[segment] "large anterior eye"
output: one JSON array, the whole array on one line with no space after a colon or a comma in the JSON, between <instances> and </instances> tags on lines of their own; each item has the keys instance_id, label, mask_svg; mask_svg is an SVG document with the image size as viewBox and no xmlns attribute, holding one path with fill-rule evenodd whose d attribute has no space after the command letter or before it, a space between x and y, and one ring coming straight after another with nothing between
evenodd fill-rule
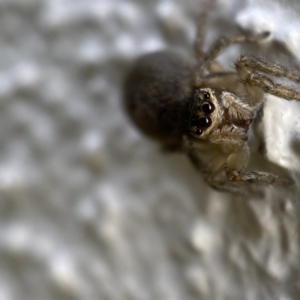
<instances>
[{"instance_id":1,"label":"large anterior eye","mask_svg":"<svg viewBox=\"0 0 300 300\"><path fill-rule=\"evenodd\" d=\"M201 107L202 111L206 114L210 114L214 111L215 107L214 106L211 102L206 101L202 103Z\"/></svg>"},{"instance_id":2,"label":"large anterior eye","mask_svg":"<svg viewBox=\"0 0 300 300\"><path fill-rule=\"evenodd\" d=\"M210 118L206 116L203 116L199 118L197 123L198 127L203 128L209 127L212 123L212 122Z\"/></svg>"}]
</instances>

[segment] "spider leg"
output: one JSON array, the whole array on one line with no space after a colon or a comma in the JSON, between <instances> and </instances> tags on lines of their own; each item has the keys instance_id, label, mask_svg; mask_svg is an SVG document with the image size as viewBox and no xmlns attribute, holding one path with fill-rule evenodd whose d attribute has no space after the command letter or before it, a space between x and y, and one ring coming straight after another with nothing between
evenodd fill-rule
<instances>
[{"instance_id":1,"label":"spider leg","mask_svg":"<svg viewBox=\"0 0 300 300\"><path fill-rule=\"evenodd\" d=\"M207 184L213 189L220 192L224 192L239 195L244 195L242 196L248 195L250 192L252 195L263 196L263 192L257 189L253 188L250 184L245 190L244 186L237 185L232 182L217 180L214 177L223 170L225 160L219 157L215 157L209 167L205 166L202 161L197 154L197 151L192 151L188 153L189 159L195 168L202 173L204 173L204 179Z\"/></svg>"},{"instance_id":2,"label":"spider leg","mask_svg":"<svg viewBox=\"0 0 300 300\"><path fill-rule=\"evenodd\" d=\"M252 184L254 183L258 185L289 185L294 183L292 179L290 178L286 178L263 172L253 172L255 171L247 172L242 172L238 170L227 168L226 169L226 173L230 181L237 183L248 184Z\"/></svg>"},{"instance_id":3,"label":"spider leg","mask_svg":"<svg viewBox=\"0 0 300 300\"><path fill-rule=\"evenodd\" d=\"M250 72L254 72L256 71L271 75L277 77L282 77L287 78L295 82L300 83L300 77L299 75L292 72L279 65L266 62L261 59L257 57L251 56L246 56L246 55L240 57L236 64L237 69L238 68L245 68Z\"/></svg>"},{"instance_id":4,"label":"spider leg","mask_svg":"<svg viewBox=\"0 0 300 300\"><path fill-rule=\"evenodd\" d=\"M294 90L283 85L274 83L271 79L262 73L268 74L277 77L281 77L289 79L295 82L300 82L300 78L297 74L293 73L278 65L268 63L258 58L250 56L243 56L238 59L235 65L236 65L237 72L241 80L245 85L246 90L250 96L249 103L253 107L263 102L264 97L264 93L268 93L287 100L295 100L300 101L300 94Z\"/></svg>"},{"instance_id":5,"label":"spider leg","mask_svg":"<svg viewBox=\"0 0 300 300\"><path fill-rule=\"evenodd\" d=\"M196 38L194 42L194 50L196 54L196 56L199 60L205 54L203 51L203 45L205 37L206 28L208 17L215 4L216 0L208 0L205 5L203 10L201 12L198 17L197 26Z\"/></svg>"},{"instance_id":6,"label":"spider leg","mask_svg":"<svg viewBox=\"0 0 300 300\"><path fill-rule=\"evenodd\" d=\"M232 185L228 185L228 182L221 181L217 180L214 179L215 175L221 171L224 163L224 160L221 159L213 160L213 164L209 167L206 166L197 154L197 151L190 151L187 153L188 157L193 165L199 172L204 173L204 179L207 184L212 188L217 191L235 193L239 193L242 191L236 186Z\"/></svg>"},{"instance_id":7,"label":"spider leg","mask_svg":"<svg viewBox=\"0 0 300 300\"><path fill-rule=\"evenodd\" d=\"M249 157L249 149L246 143L239 150L234 152L229 155L226 168L225 167L226 174L229 180L236 183L248 184L267 185L272 185L270 184L279 185L285 185L292 184L293 180L290 178L286 178L274 175L269 173L253 171L245 172L244 169L248 163Z\"/></svg>"},{"instance_id":8,"label":"spider leg","mask_svg":"<svg viewBox=\"0 0 300 300\"><path fill-rule=\"evenodd\" d=\"M244 195L248 194L248 191L244 190L246 189L241 189L241 187L232 184L228 184L228 182L221 181L217 180L211 178L211 176L205 176L205 180L208 185L213 189L220 192L226 192L235 194L239 194Z\"/></svg>"},{"instance_id":9,"label":"spider leg","mask_svg":"<svg viewBox=\"0 0 300 300\"><path fill-rule=\"evenodd\" d=\"M232 44L238 44L250 42L256 42L264 39L269 36L269 32L263 32L263 33L255 35L249 36L242 35L238 36L226 37L227 36L218 38L216 41L210 48L207 53L199 64L198 68L196 68L196 72L197 76L198 76L202 75L209 65L224 49Z\"/></svg>"},{"instance_id":10,"label":"spider leg","mask_svg":"<svg viewBox=\"0 0 300 300\"><path fill-rule=\"evenodd\" d=\"M212 73L202 77L196 79L195 83L195 87L198 88L208 87L218 89L222 89L228 91L230 91L238 95L244 95L245 93L245 87L243 83L241 82L238 74L233 72L219 72L215 73Z\"/></svg>"},{"instance_id":11,"label":"spider leg","mask_svg":"<svg viewBox=\"0 0 300 300\"><path fill-rule=\"evenodd\" d=\"M259 88L265 93L271 94L278 97L288 100L295 100L300 101L300 93L294 90L283 85L274 83L271 79L264 75L258 72L254 72L249 74L248 74L245 79L245 83L250 86L253 87L257 87Z\"/></svg>"},{"instance_id":12,"label":"spider leg","mask_svg":"<svg viewBox=\"0 0 300 300\"><path fill-rule=\"evenodd\" d=\"M222 86L223 81L230 81L231 84L236 82L239 78L237 73L233 72L228 72L224 71L226 72L221 72L211 73L207 75L197 79L195 82L195 86L198 87L204 86L206 87L208 86L212 88L220 88L220 84Z\"/></svg>"}]
</instances>

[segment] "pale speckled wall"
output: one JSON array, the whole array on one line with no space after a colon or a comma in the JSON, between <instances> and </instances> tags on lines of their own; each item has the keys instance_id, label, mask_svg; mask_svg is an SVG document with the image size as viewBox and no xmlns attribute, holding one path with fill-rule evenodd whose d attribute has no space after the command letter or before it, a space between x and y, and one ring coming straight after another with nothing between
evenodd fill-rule
<instances>
[{"instance_id":1,"label":"pale speckled wall","mask_svg":"<svg viewBox=\"0 0 300 300\"><path fill-rule=\"evenodd\" d=\"M195 0L182 1L30 0L0 0L0 280L0 300L81 299L122 300L126 299L147 300L203 299L208 300L300 300L300 270L298 184L289 189L265 188L263 199L252 196L248 199L216 192L210 189L184 156L179 154L164 155L158 146L138 133L124 115L120 105L121 83L134 58L140 54L165 47L175 47L192 54L191 44L195 31L195 20L203 2ZM220 0L210 17L206 45L222 34L235 34L241 29L251 31L270 30L273 36L261 47L232 47L220 57L220 61L229 69L240 53L255 53L271 61L279 62L294 69L299 70L299 21L300 7L297 1L254 1ZM279 99L269 98L260 123L256 124L261 139L266 141L267 157L285 167L297 182L299 165L299 103L285 103ZM252 163L255 168L268 168L276 172L283 171L256 154ZM260 145L253 143L253 151Z\"/></svg>"}]
</instances>

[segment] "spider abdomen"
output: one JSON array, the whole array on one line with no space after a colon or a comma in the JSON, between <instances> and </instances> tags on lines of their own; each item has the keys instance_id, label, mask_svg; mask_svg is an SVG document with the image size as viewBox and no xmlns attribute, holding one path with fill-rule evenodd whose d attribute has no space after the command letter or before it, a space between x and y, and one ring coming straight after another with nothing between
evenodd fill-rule
<instances>
[{"instance_id":1,"label":"spider abdomen","mask_svg":"<svg viewBox=\"0 0 300 300\"><path fill-rule=\"evenodd\" d=\"M124 92L124 99L125 107L130 117L135 124L142 132L151 137L157 139L166 144L178 141L182 136L186 130L186 125L188 117L188 111L190 102L193 95L192 81L194 68L194 62L180 54L168 51L161 51L146 55L137 60L135 65L125 81Z\"/></svg>"}]
</instances>

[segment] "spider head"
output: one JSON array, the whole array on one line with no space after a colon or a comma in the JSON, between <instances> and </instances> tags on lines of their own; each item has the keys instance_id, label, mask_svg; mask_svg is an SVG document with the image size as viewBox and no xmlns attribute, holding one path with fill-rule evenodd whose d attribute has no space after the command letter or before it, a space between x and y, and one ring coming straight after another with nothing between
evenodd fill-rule
<instances>
[{"instance_id":1,"label":"spider head","mask_svg":"<svg viewBox=\"0 0 300 300\"><path fill-rule=\"evenodd\" d=\"M204 138L219 124L221 120L220 113L220 105L216 95L215 91L209 88L204 88L195 90L194 96L191 102L189 110L189 114L188 129L193 136L197 138Z\"/></svg>"}]
</instances>

